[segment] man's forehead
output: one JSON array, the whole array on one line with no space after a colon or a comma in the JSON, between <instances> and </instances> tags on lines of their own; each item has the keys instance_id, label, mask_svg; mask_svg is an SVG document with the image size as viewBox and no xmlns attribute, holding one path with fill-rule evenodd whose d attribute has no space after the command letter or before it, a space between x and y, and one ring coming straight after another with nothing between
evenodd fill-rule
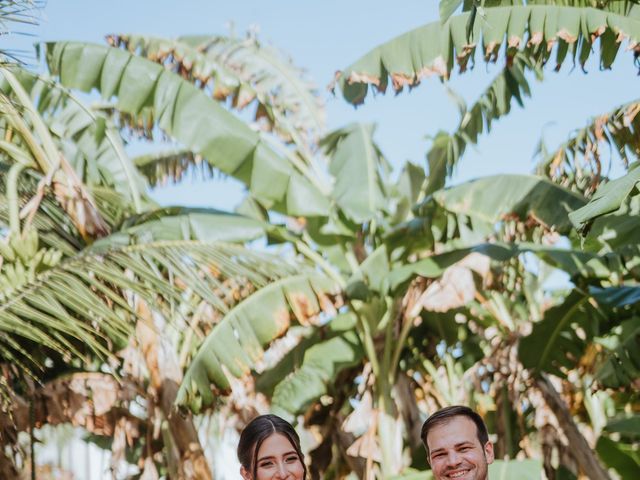
<instances>
[{"instance_id":1,"label":"man's forehead","mask_svg":"<svg viewBox=\"0 0 640 480\"><path fill-rule=\"evenodd\" d=\"M473 442L477 441L477 428L474 422L466 416L454 416L437 423L430 429L426 439L430 450L442 447L454 446L468 441Z\"/></svg>"}]
</instances>

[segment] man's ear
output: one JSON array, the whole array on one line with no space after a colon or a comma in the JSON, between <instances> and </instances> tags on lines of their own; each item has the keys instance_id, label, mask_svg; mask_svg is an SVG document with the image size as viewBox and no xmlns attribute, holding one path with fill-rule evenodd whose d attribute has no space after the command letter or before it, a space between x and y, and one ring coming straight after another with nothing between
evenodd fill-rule
<instances>
[{"instance_id":1,"label":"man's ear","mask_svg":"<svg viewBox=\"0 0 640 480\"><path fill-rule=\"evenodd\" d=\"M252 480L251 477L251 475L249 471L246 470L244 466L241 466L240 471L243 480Z\"/></svg>"},{"instance_id":2,"label":"man's ear","mask_svg":"<svg viewBox=\"0 0 640 480\"><path fill-rule=\"evenodd\" d=\"M484 446L484 451L486 460L488 464L494 463L493 462L495 458L494 452L493 445L489 440Z\"/></svg>"}]
</instances>

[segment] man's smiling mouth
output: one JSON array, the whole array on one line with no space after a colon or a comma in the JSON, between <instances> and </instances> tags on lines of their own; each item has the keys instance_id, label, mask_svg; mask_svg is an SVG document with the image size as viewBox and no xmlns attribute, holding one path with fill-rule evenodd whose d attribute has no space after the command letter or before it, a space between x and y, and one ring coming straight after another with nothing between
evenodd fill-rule
<instances>
[{"instance_id":1,"label":"man's smiling mouth","mask_svg":"<svg viewBox=\"0 0 640 480\"><path fill-rule=\"evenodd\" d=\"M470 469L465 469L463 470L458 470L454 472L447 474L447 477L452 478L459 478L465 475L469 472L470 472Z\"/></svg>"}]
</instances>

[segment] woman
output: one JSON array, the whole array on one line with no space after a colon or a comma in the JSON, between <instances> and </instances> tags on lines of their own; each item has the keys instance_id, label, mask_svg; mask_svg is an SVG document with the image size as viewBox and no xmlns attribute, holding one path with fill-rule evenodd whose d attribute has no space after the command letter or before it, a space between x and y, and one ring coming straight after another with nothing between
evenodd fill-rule
<instances>
[{"instance_id":1,"label":"woman","mask_svg":"<svg viewBox=\"0 0 640 480\"><path fill-rule=\"evenodd\" d=\"M241 465L240 472L244 480L302 480L306 479L307 472L300 446L300 438L289 423L276 415L267 414L256 417L245 427L241 434L237 450L238 459Z\"/></svg>"}]
</instances>

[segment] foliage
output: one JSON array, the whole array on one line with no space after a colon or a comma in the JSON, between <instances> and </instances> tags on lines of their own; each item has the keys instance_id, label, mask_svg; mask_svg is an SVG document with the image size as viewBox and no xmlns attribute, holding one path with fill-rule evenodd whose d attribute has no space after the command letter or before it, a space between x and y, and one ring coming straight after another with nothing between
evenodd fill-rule
<instances>
[{"instance_id":1,"label":"foliage","mask_svg":"<svg viewBox=\"0 0 640 480\"><path fill-rule=\"evenodd\" d=\"M3 68L0 88L0 316L1 391L8 406L0 417L3 453L13 469L26 462L17 435L31 426L24 420L26 397L57 409L59 389L72 392L74 410L45 417L36 412L37 423L69 421L109 440L114 470L128 458L139 464L144 478L212 478L193 414L224 418L228 427L239 428L255 413L271 409L313 432L310 469L318 478L343 478L350 470L359 478L422 478L419 428L421 421L438 408L455 403L469 403L481 413L496 436L497 458L519 459L495 462L490 478L554 478L558 474L608 479L607 467L626 477L637 467L638 371L639 240L636 226L640 208L634 103L590 124L543 162L539 175L497 175L447 187L447 178L466 150L528 95L531 74L542 80L545 66L554 54L558 68L570 58L582 65L599 46L599 65L609 69L623 40L637 48L640 31L637 8L627 2L441 1L440 20L383 44L343 71L337 82L349 103L363 102L370 84L383 91L390 79L396 92L433 73L447 80L456 61L464 72L481 41L487 62L505 55L506 65L472 106L461 105L457 131L437 134L427 155L428 169L407 162L397 177L376 142L374 125L350 124L326 134L322 107L314 87L288 59L257 40L217 36L166 39L127 35L111 36L111 47L69 41L47 44L45 52L50 75L36 75L21 67ZM193 169L233 176L247 188L243 214L154 204L146 196L147 183L179 182ZM130 159L127 143L132 127L150 141L158 130L173 142L170 148ZM600 174L598 143L613 145L630 169L617 180ZM101 413L109 415L103 429L95 428L85 410L118 378L120 388ZM546 272L563 272L569 279L562 290L547 289ZM88 107L72 91L99 92L104 103ZM232 112L252 104L251 126ZM585 169L576 159L585 152L592 154ZM277 135L256 132L254 123L265 125Z\"/></svg>"},{"instance_id":2,"label":"foliage","mask_svg":"<svg viewBox=\"0 0 640 480\"><path fill-rule=\"evenodd\" d=\"M355 104L363 102L370 84L381 92L385 91L390 79L396 92L407 86L417 85L423 78L433 75L448 79L456 61L463 72L474 57L477 44L482 40L482 48L486 59L496 59L502 46L507 45L505 51L508 58L512 58L516 51L522 50L528 57L533 58L539 63L546 63L554 52L553 46L557 44L557 68L564 62L568 54L583 66L591 53L593 44L600 39L600 65L608 69L614 60L622 40L627 38L632 49L640 39L640 23L635 9L627 15L588 7L566 7L547 5L512 6L485 8L482 20L474 22L471 39L465 33L471 12L452 17L444 23L435 22L406 33L374 49L339 74L338 83L346 100Z\"/></svg>"}]
</instances>

